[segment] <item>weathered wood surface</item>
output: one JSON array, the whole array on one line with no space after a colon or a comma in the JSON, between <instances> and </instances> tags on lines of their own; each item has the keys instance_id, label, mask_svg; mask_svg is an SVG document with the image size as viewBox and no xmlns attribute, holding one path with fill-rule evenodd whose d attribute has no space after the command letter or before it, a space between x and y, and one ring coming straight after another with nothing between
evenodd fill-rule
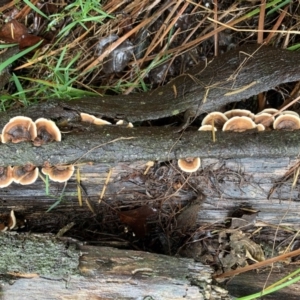
<instances>
[{"instance_id":1,"label":"weathered wood surface","mask_svg":"<svg viewBox=\"0 0 300 300\"><path fill-rule=\"evenodd\" d=\"M100 247L77 244L78 249L74 249L74 244L68 245L50 235L42 236L28 234L24 235L1 234L0 239L1 258L2 262L0 267L2 276L1 293L1 299L80 299L211 299L229 299L225 290L212 286L212 271L209 267L185 258L178 258L138 251L126 250L127 251L106 247Z\"/></svg>"},{"instance_id":2,"label":"weathered wood surface","mask_svg":"<svg viewBox=\"0 0 300 300\"><path fill-rule=\"evenodd\" d=\"M282 180L288 170L298 163L298 159L284 158L270 158L216 159L202 159L202 170L191 175L182 173L178 170L176 161L171 161L170 165L158 164L144 177L143 173L146 168L144 160L131 163L85 165L80 167L81 177L81 183L86 192L83 196L84 200L87 195L97 214L104 217L103 212L110 209L103 203L98 203L99 197L105 182L109 168L113 167L113 172L107 187L104 199L108 204L115 208L124 210L146 204L159 208L162 202L167 207L184 205L196 197L197 193L203 193L205 197L197 221L198 226L222 221L236 208L242 205L248 205L260 211L258 220L270 224L292 225L295 229L299 227L300 210L299 205L299 183L292 189L293 176L287 181ZM45 185L41 179L29 186L21 186L14 183L9 187L0 189L1 213L14 209L25 214L28 220L34 224L35 229L39 226L46 228L58 229L70 222L75 214L81 214L82 218L92 223L97 221L84 203L83 207L78 207L77 187L74 175L68 183L64 193L64 199L52 212L45 214L46 210L62 195L63 184L50 182L50 196L45 195ZM268 195L274 184L282 181L282 183L268 199ZM51 222L52 216L56 222L55 216L59 216L60 223ZM174 181L184 185L178 189L174 185Z\"/></svg>"},{"instance_id":3,"label":"weathered wood surface","mask_svg":"<svg viewBox=\"0 0 300 300\"><path fill-rule=\"evenodd\" d=\"M0 166L15 165L23 165L29 162L37 166L41 166L46 162L53 164L70 164L84 162L113 163L122 162L133 162L139 160L148 160L167 161L175 158L190 157L213 158L245 158L249 157L256 158L271 157L269 158L295 157L299 154L300 134L298 130L289 132L277 131L238 133L230 132L216 132L216 142L212 142L211 132L188 131L181 134L175 133L174 129L157 127L125 128L102 126L99 128L90 129L76 134L65 134L62 142L55 142L39 147L34 147L31 143L7 144L0 144Z\"/></svg>"}]
</instances>

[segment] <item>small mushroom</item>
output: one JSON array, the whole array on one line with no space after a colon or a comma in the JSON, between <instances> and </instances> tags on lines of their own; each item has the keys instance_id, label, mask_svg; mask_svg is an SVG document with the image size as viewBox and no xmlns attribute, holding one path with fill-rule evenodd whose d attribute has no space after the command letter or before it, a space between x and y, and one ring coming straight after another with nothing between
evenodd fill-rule
<instances>
[{"instance_id":1,"label":"small mushroom","mask_svg":"<svg viewBox=\"0 0 300 300\"><path fill-rule=\"evenodd\" d=\"M192 157L186 157L188 158L180 159L178 161L178 165L181 170L185 172L190 173L197 171L200 167L201 165L201 161L199 157L194 158Z\"/></svg>"},{"instance_id":2,"label":"small mushroom","mask_svg":"<svg viewBox=\"0 0 300 300\"><path fill-rule=\"evenodd\" d=\"M217 128L211 125L203 125L197 130L200 131L213 131L211 130L217 131Z\"/></svg>"},{"instance_id":3,"label":"small mushroom","mask_svg":"<svg viewBox=\"0 0 300 300\"><path fill-rule=\"evenodd\" d=\"M8 167L0 167L0 188L3 188L9 186L13 181L13 177L12 173L13 169L11 166L6 166Z\"/></svg>"},{"instance_id":4,"label":"small mushroom","mask_svg":"<svg viewBox=\"0 0 300 300\"><path fill-rule=\"evenodd\" d=\"M252 119L248 117L244 117L234 117L228 120L224 125L222 130L225 131L230 131L241 132L252 129L256 128L256 125Z\"/></svg>"},{"instance_id":5,"label":"small mushroom","mask_svg":"<svg viewBox=\"0 0 300 300\"><path fill-rule=\"evenodd\" d=\"M23 166L15 166L14 165L12 175L13 173L13 178L14 182L18 183L22 185L28 185L33 183L37 180L39 173L38 168L30 163Z\"/></svg>"},{"instance_id":6,"label":"small mushroom","mask_svg":"<svg viewBox=\"0 0 300 300\"><path fill-rule=\"evenodd\" d=\"M49 177L52 181L59 182L65 182L69 180L73 174L75 169L73 165L69 165L65 166L55 166L51 167L47 166L43 168L42 169L42 173L49 176Z\"/></svg>"},{"instance_id":7,"label":"small mushroom","mask_svg":"<svg viewBox=\"0 0 300 300\"><path fill-rule=\"evenodd\" d=\"M224 113L225 116L229 119L236 116L240 116L238 117L244 116L248 117L252 119L254 119L254 115L251 111L244 109L233 109L231 110L230 110Z\"/></svg>"},{"instance_id":8,"label":"small mushroom","mask_svg":"<svg viewBox=\"0 0 300 300\"><path fill-rule=\"evenodd\" d=\"M261 124L265 126L263 127L272 127L273 123L275 119L272 114L266 113L262 113L255 115L254 122L257 124Z\"/></svg>"},{"instance_id":9,"label":"small mushroom","mask_svg":"<svg viewBox=\"0 0 300 300\"><path fill-rule=\"evenodd\" d=\"M37 135L36 125L35 124L32 120L32 119L27 117L21 116L16 116L18 117L11 118L9 122L3 128L1 137L2 143L12 142L13 143L17 143L25 141L30 141L35 139Z\"/></svg>"},{"instance_id":10,"label":"small mushroom","mask_svg":"<svg viewBox=\"0 0 300 300\"><path fill-rule=\"evenodd\" d=\"M279 115L275 120L273 124L273 128L275 129L284 130L295 130L300 129L300 121L299 117L292 115L287 114L283 115Z\"/></svg>"},{"instance_id":11,"label":"small mushroom","mask_svg":"<svg viewBox=\"0 0 300 300\"><path fill-rule=\"evenodd\" d=\"M40 118L35 121L35 122L37 130L37 136L34 140L33 144L36 146L40 146L47 143L55 141L61 141L61 133L59 129L53 121L44 118Z\"/></svg>"},{"instance_id":12,"label":"small mushroom","mask_svg":"<svg viewBox=\"0 0 300 300\"><path fill-rule=\"evenodd\" d=\"M222 128L224 124L228 119L223 113L219 112L211 112L204 118L201 124L202 126L205 125L215 125L213 126L219 129L221 129Z\"/></svg>"}]
</instances>

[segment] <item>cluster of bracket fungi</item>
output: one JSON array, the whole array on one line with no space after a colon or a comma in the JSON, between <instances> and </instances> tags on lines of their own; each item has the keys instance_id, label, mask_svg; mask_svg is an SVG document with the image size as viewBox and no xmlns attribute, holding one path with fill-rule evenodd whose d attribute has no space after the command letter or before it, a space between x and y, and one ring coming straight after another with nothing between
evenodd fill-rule
<instances>
[{"instance_id":1,"label":"cluster of bracket fungi","mask_svg":"<svg viewBox=\"0 0 300 300\"><path fill-rule=\"evenodd\" d=\"M210 112L203 120L201 126L198 130L201 131L210 131L214 132L219 130L226 131L243 132L247 130L253 130L262 131L275 129L276 130L295 130L300 129L300 121L299 114L293 111L286 111L280 112L276 109L268 108L255 115L250 110L234 109L224 113L218 112ZM192 156L187 158L178 159L178 165L181 170L185 172L190 173L197 171L201 165L201 161L199 157L193 158Z\"/></svg>"},{"instance_id":2,"label":"cluster of bracket fungi","mask_svg":"<svg viewBox=\"0 0 300 300\"><path fill-rule=\"evenodd\" d=\"M9 122L5 125L2 131L1 138L1 143L9 143L32 142L34 146L40 146L52 142L57 141L57 142L61 141L61 133L59 129L53 121L43 118L38 118L35 122L30 118L22 116L16 116L18 117L11 118ZM34 183L37 179L39 175L39 171L37 167L30 163L23 166L14 166L0 167L0 187L3 188L8 186L13 182L15 182L24 185L28 185ZM49 176L50 179L57 182L65 182L71 177L74 171L74 166L52 166L45 165L42 169L42 173Z\"/></svg>"},{"instance_id":3,"label":"cluster of bracket fungi","mask_svg":"<svg viewBox=\"0 0 300 300\"><path fill-rule=\"evenodd\" d=\"M55 123L51 120L40 118L34 122L31 118L23 116L16 116L18 117L11 118L9 122L5 125L2 131L1 138L1 143L9 143L32 142L34 146L40 146L52 142L61 142L61 132ZM0 166L0 189L8 186L13 182L23 185L28 185L34 183L37 179L39 175L39 169L30 162L23 166ZM74 173L74 165L52 166L46 164L41 170L43 174L48 175L50 180L57 182L67 182ZM112 123L107 121L85 113L80 113L81 121L91 123L97 125L108 125ZM128 127L133 127L132 123L124 124L124 121L120 120L116 125L125 125Z\"/></svg>"}]
</instances>

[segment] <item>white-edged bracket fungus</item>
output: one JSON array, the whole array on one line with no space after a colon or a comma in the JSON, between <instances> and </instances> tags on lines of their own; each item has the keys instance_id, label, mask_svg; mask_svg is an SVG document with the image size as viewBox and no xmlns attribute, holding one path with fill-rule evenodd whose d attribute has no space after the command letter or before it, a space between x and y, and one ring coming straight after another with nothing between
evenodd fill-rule
<instances>
[{"instance_id":1,"label":"white-edged bracket fungus","mask_svg":"<svg viewBox=\"0 0 300 300\"><path fill-rule=\"evenodd\" d=\"M248 117L252 119L254 119L254 115L251 111L244 109L233 109L231 110L230 110L224 113L225 116L229 119L236 116L240 116L238 117L244 116Z\"/></svg>"},{"instance_id":2,"label":"white-edged bracket fungus","mask_svg":"<svg viewBox=\"0 0 300 300\"><path fill-rule=\"evenodd\" d=\"M211 130L217 131L217 128L211 125L203 125L197 130L200 131L213 131Z\"/></svg>"},{"instance_id":3,"label":"white-edged bracket fungus","mask_svg":"<svg viewBox=\"0 0 300 300\"><path fill-rule=\"evenodd\" d=\"M272 115L276 114L278 111L278 109L272 108L267 108L263 110L260 112L256 114L258 115L264 113L268 113Z\"/></svg>"},{"instance_id":4,"label":"white-edged bracket fungus","mask_svg":"<svg viewBox=\"0 0 300 300\"><path fill-rule=\"evenodd\" d=\"M8 167L0 167L0 188L3 188L9 186L13 181L13 176L12 171L13 173L13 168L10 166L6 166Z\"/></svg>"},{"instance_id":5,"label":"white-edged bracket fungus","mask_svg":"<svg viewBox=\"0 0 300 300\"><path fill-rule=\"evenodd\" d=\"M92 115L85 113L80 113L81 119L82 122L86 122L91 123L97 125L111 125L111 123L107 121L100 118L98 118L93 115Z\"/></svg>"},{"instance_id":6,"label":"white-edged bracket fungus","mask_svg":"<svg viewBox=\"0 0 300 300\"><path fill-rule=\"evenodd\" d=\"M75 169L73 165L68 165L64 166L60 166L46 167L42 168L42 173L49 176L50 180L54 181L55 182L65 182L69 180L73 174Z\"/></svg>"},{"instance_id":7,"label":"white-edged bracket fungus","mask_svg":"<svg viewBox=\"0 0 300 300\"><path fill-rule=\"evenodd\" d=\"M44 118L40 118L35 121L35 122L37 130L37 136L34 140L33 144L36 146L40 146L47 143L55 141L61 141L61 133L59 129L53 121Z\"/></svg>"},{"instance_id":8,"label":"white-edged bracket fungus","mask_svg":"<svg viewBox=\"0 0 300 300\"><path fill-rule=\"evenodd\" d=\"M268 113L262 113L255 115L254 122L257 124L261 124L265 126L263 127L269 128L267 127L272 127L273 123L275 119L273 115Z\"/></svg>"},{"instance_id":9,"label":"white-edged bracket fungus","mask_svg":"<svg viewBox=\"0 0 300 300\"><path fill-rule=\"evenodd\" d=\"M248 117L243 116L241 117L234 117L228 120L224 125L222 129L224 131L230 131L241 132L252 129L256 128L256 125L252 119Z\"/></svg>"},{"instance_id":10,"label":"white-edged bracket fungus","mask_svg":"<svg viewBox=\"0 0 300 300\"><path fill-rule=\"evenodd\" d=\"M273 124L273 128L275 129L282 130L295 130L300 129L300 118L294 115L286 114L284 115L279 115L275 120Z\"/></svg>"},{"instance_id":11,"label":"white-edged bracket fungus","mask_svg":"<svg viewBox=\"0 0 300 300\"><path fill-rule=\"evenodd\" d=\"M13 178L14 182L18 183L22 185L28 185L33 183L37 180L39 173L39 172L38 168L31 164L27 164L23 166L15 166L14 165L12 175L13 173Z\"/></svg>"},{"instance_id":12,"label":"white-edged bracket fungus","mask_svg":"<svg viewBox=\"0 0 300 300\"><path fill-rule=\"evenodd\" d=\"M201 124L202 126L205 125L215 125L213 126L219 129L221 129L222 128L224 124L228 119L223 113L219 112L211 112L204 118Z\"/></svg>"},{"instance_id":13,"label":"white-edged bracket fungus","mask_svg":"<svg viewBox=\"0 0 300 300\"><path fill-rule=\"evenodd\" d=\"M11 118L9 122L3 128L1 137L2 143L12 142L13 143L17 143L25 141L30 141L35 139L37 135L36 125L35 124L32 120L32 119L27 117L21 116L16 116L18 117Z\"/></svg>"},{"instance_id":14,"label":"white-edged bracket fungus","mask_svg":"<svg viewBox=\"0 0 300 300\"><path fill-rule=\"evenodd\" d=\"M297 112L289 110L284 110L286 111L282 111L280 114L284 115L288 114L289 115L293 115L299 118L299 114Z\"/></svg>"},{"instance_id":15,"label":"white-edged bracket fungus","mask_svg":"<svg viewBox=\"0 0 300 300\"><path fill-rule=\"evenodd\" d=\"M15 228L17 224L17 221L13 210L12 209L9 215L1 215L0 219L1 219L0 227L0 231L5 232L3 231L11 230Z\"/></svg>"},{"instance_id":16,"label":"white-edged bracket fungus","mask_svg":"<svg viewBox=\"0 0 300 300\"><path fill-rule=\"evenodd\" d=\"M201 165L201 161L199 157L194 158L192 157L186 157L188 158L180 159L178 161L178 167L183 171L189 173L195 172L199 169Z\"/></svg>"}]
</instances>

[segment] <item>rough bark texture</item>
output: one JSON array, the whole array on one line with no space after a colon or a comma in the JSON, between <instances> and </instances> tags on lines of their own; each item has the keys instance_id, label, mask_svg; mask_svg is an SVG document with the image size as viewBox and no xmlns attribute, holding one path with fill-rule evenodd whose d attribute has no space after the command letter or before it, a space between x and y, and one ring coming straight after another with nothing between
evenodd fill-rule
<instances>
[{"instance_id":1,"label":"rough bark texture","mask_svg":"<svg viewBox=\"0 0 300 300\"><path fill-rule=\"evenodd\" d=\"M2 234L0 238L1 260L7 262L0 266L2 276L1 299L132 299L229 299L225 290L212 286L212 270L207 266L194 262L190 259L170 257L138 251L127 251L104 247L82 245L77 249L60 241L51 235L44 236L32 235L16 235Z\"/></svg>"},{"instance_id":2,"label":"rough bark texture","mask_svg":"<svg viewBox=\"0 0 300 300\"><path fill-rule=\"evenodd\" d=\"M218 158L240 158L251 157L255 158L270 157L296 157L299 152L300 136L299 131L287 132L278 131L238 133L216 132L216 142L212 141L211 132L186 132L182 135L170 129L158 127L124 128L104 126L98 128L89 128L82 132L74 134L65 134L63 141L51 143L40 147L34 147L31 143L5 144L0 145L1 154L0 161L0 166L15 165L23 165L29 162L40 167L46 161L53 165L65 163L70 164L77 162L113 163L124 161L148 160L165 161L185 157Z\"/></svg>"}]
</instances>

